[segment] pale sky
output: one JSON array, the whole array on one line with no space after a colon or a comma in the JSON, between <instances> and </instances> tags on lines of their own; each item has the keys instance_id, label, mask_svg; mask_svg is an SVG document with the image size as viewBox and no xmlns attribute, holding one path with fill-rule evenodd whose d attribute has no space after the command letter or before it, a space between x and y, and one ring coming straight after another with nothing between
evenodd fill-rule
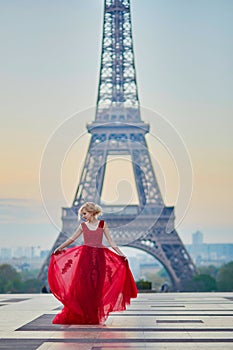
<instances>
[{"instance_id":1,"label":"pale sky","mask_svg":"<svg viewBox=\"0 0 233 350\"><path fill-rule=\"evenodd\" d=\"M49 171L48 182L48 199L51 211L59 224L62 206L71 205L78 181L78 175L84 159L89 139L86 133L85 124L93 119L98 86L103 18L103 0L55 0L48 1L22 0L0 1L0 36L1 44L0 67L1 101L0 105L1 127L0 230L1 246L14 245L39 245L50 248L58 234L58 229L51 223L43 207L40 194L39 176L42 153L49 139L58 127L75 113L80 119L76 137L84 133L83 139L75 144L64 162L62 185L67 199L65 203L58 198L54 184L53 170ZM191 234L197 230L203 231L205 242L233 242L233 184L233 143L232 139L233 115L233 47L232 43L233 27L233 0L131 0L133 31L139 97L143 112L143 119L150 121L152 134L147 137L154 164L160 163L163 175L156 173L166 205L175 205L178 217L182 216L183 204L176 203L178 187L187 185L179 182L173 166L153 135L160 136L157 116L171 124L175 134L180 135L190 155L193 172L193 191L188 212L177 228L178 232L185 243L191 242ZM61 144L54 152L54 158L59 157ZM166 195L164 191L164 180L166 184Z\"/></svg>"}]
</instances>

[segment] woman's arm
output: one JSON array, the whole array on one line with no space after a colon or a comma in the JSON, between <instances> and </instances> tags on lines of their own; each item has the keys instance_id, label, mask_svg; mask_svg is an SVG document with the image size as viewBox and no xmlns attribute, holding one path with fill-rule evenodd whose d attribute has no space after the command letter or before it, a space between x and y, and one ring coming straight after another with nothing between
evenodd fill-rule
<instances>
[{"instance_id":1,"label":"woman's arm","mask_svg":"<svg viewBox=\"0 0 233 350\"><path fill-rule=\"evenodd\" d=\"M105 236L109 243L112 248L121 256L125 257L127 260L127 258L122 251L121 251L112 238L110 234L108 226L106 222L104 222L104 232Z\"/></svg>"},{"instance_id":2,"label":"woman's arm","mask_svg":"<svg viewBox=\"0 0 233 350\"><path fill-rule=\"evenodd\" d=\"M75 241L82 233L82 228L81 223L79 226L72 236L69 238L58 247L54 250L54 254L56 254L62 251L62 249L63 249Z\"/></svg>"}]
</instances>

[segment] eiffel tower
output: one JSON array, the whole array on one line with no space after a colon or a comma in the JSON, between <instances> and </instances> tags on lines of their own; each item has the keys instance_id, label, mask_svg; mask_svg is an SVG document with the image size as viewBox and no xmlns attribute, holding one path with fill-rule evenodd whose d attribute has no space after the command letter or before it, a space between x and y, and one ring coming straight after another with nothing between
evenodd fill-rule
<instances>
[{"instance_id":1,"label":"eiffel tower","mask_svg":"<svg viewBox=\"0 0 233 350\"><path fill-rule=\"evenodd\" d=\"M110 227L111 233L118 245L125 245L143 250L153 256L164 266L170 277L174 290L181 290L186 282L195 275L196 271L193 263L174 227L174 207L165 207L152 164L145 137L149 130L149 125L142 121L137 87L131 21L130 0L105 0L101 62L100 75L95 120L86 126L91 136L89 147L79 184L71 208L62 208L62 230L53 246L52 251L72 234L79 223L77 216L78 210L84 202L89 201L99 203L104 209L103 219L107 221ZM105 205L101 199L106 168L107 158L114 155L130 157L135 179L138 196L138 205ZM46 284L49 256L42 267L38 277Z\"/></svg>"}]
</instances>

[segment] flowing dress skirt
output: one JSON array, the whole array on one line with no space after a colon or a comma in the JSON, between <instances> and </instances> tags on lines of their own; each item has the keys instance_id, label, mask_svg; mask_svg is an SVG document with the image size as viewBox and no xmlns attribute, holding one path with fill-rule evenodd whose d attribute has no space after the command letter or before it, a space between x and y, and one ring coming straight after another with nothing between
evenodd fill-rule
<instances>
[{"instance_id":1,"label":"flowing dress skirt","mask_svg":"<svg viewBox=\"0 0 233 350\"><path fill-rule=\"evenodd\" d=\"M123 258L106 247L94 247L86 245L69 248L60 253L51 255L50 263L48 273L48 278L50 289L56 298L61 301L64 306L61 312L57 314L52 323L65 324L99 324L104 323L110 312L117 311L122 311L126 309L126 305L130 303L130 298L137 298L137 288L128 264L128 261Z\"/></svg>"}]
</instances>

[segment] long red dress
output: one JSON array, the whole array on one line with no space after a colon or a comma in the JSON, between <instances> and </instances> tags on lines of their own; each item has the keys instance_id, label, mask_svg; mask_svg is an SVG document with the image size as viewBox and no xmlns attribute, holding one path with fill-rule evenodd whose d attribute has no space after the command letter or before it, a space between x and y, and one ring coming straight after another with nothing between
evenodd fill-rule
<instances>
[{"instance_id":1,"label":"long red dress","mask_svg":"<svg viewBox=\"0 0 233 350\"><path fill-rule=\"evenodd\" d=\"M127 260L110 250L102 244L104 220L101 220L96 230L90 230L85 223L81 224L83 229L84 245L79 246L66 249L57 254L52 254L50 261L48 273L48 278L50 289L56 298L62 302L64 306L61 312L57 314L53 320L53 323L60 324L99 324L104 323L110 312L117 311L122 311L126 309L126 304L130 304L130 298L137 298L137 288L128 264Z\"/></svg>"}]
</instances>

